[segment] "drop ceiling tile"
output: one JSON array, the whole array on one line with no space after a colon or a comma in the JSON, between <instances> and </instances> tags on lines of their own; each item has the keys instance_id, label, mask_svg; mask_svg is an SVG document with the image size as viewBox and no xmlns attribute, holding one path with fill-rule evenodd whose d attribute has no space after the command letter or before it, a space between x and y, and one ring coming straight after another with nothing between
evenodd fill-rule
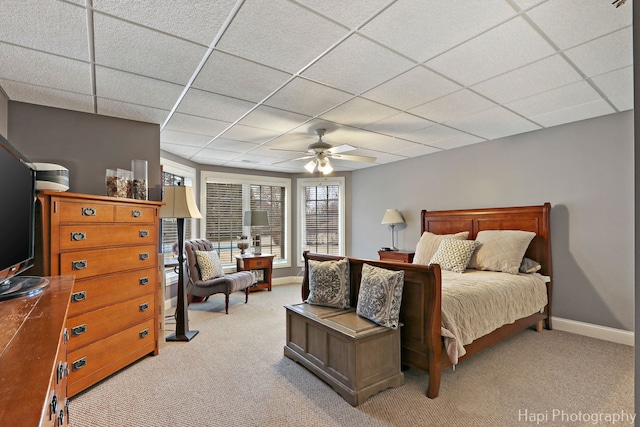
<instances>
[{"instance_id":1,"label":"drop ceiling tile","mask_svg":"<svg viewBox=\"0 0 640 427\"><path fill-rule=\"evenodd\" d=\"M371 90L366 92L362 96L365 98L385 104L403 110L405 110L438 98L461 89L461 86L421 66L417 66Z\"/></svg>"},{"instance_id":2,"label":"drop ceiling tile","mask_svg":"<svg viewBox=\"0 0 640 427\"><path fill-rule=\"evenodd\" d=\"M0 40L21 46L44 51L68 57L86 61L90 60L87 39L86 10L75 5L53 0L22 0L20 1L0 1Z\"/></svg>"},{"instance_id":3,"label":"drop ceiling tile","mask_svg":"<svg viewBox=\"0 0 640 427\"><path fill-rule=\"evenodd\" d=\"M614 71L594 77L591 80L604 92L607 97L615 106L620 112L634 108L634 102L633 95L634 91L633 84L633 67L629 66L619 70Z\"/></svg>"},{"instance_id":4,"label":"drop ceiling tile","mask_svg":"<svg viewBox=\"0 0 640 427\"><path fill-rule=\"evenodd\" d=\"M187 83L207 49L202 46L119 20L99 13L94 13L94 31L95 57L97 65L102 65L180 84Z\"/></svg>"},{"instance_id":5,"label":"drop ceiling tile","mask_svg":"<svg viewBox=\"0 0 640 427\"><path fill-rule=\"evenodd\" d=\"M352 95L348 93L299 77L294 79L264 102L267 105L289 111L296 112L310 116L316 116L350 99Z\"/></svg>"},{"instance_id":6,"label":"drop ceiling tile","mask_svg":"<svg viewBox=\"0 0 640 427\"><path fill-rule=\"evenodd\" d=\"M531 117L531 119L546 127L554 126L577 121L591 118L608 114L615 112L613 108L604 100L597 100L592 102L571 106L565 109L551 112L536 116Z\"/></svg>"},{"instance_id":7,"label":"drop ceiling tile","mask_svg":"<svg viewBox=\"0 0 640 427\"><path fill-rule=\"evenodd\" d=\"M425 119L411 114L404 113L400 113L373 123L364 127L364 129L388 135L399 136L433 125L435 123Z\"/></svg>"},{"instance_id":8,"label":"drop ceiling tile","mask_svg":"<svg viewBox=\"0 0 640 427\"><path fill-rule=\"evenodd\" d=\"M276 137L282 133L265 129L264 129L236 124L221 135L221 138L224 138L232 140L250 142L256 144L263 143Z\"/></svg>"},{"instance_id":9,"label":"drop ceiling tile","mask_svg":"<svg viewBox=\"0 0 640 427\"><path fill-rule=\"evenodd\" d=\"M494 107L496 104L481 96L469 90L465 89L459 91L409 110L409 112L425 118L434 122L443 123L455 119L464 117L480 111Z\"/></svg>"},{"instance_id":10,"label":"drop ceiling tile","mask_svg":"<svg viewBox=\"0 0 640 427\"><path fill-rule=\"evenodd\" d=\"M502 0L485 0L470 7L468 0L455 0L432 2L426 2L422 0L407 0L409 1L396 2L383 13L362 28L362 33L379 41L383 44L419 62L423 62L451 48L516 15L515 10Z\"/></svg>"},{"instance_id":11,"label":"drop ceiling tile","mask_svg":"<svg viewBox=\"0 0 640 427\"><path fill-rule=\"evenodd\" d=\"M279 160L274 157L262 156L249 153L237 153L235 158L227 165L233 167L252 168L252 165L256 166L262 164L271 164Z\"/></svg>"},{"instance_id":12,"label":"drop ceiling tile","mask_svg":"<svg viewBox=\"0 0 640 427\"><path fill-rule=\"evenodd\" d=\"M160 145L161 150L171 153L180 157L188 159L192 156L199 152L201 149L197 147L190 147L176 144L162 143Z\"/></svg>"},{"instance_id":13,"label":"drop ceiling tile","mask_svg":"<svg viewBox=\"0 0 640 427\"><path fill-rule=\"evenodd\" d=\"M548 113L558 112L578 105L590 103L601 100L600 96L587 82L581 81L569 85L513 102L506 104L506 107L521 114L526 117L533 117Z\"/></svg>"},{"instance_id":14,"label":"drop ceiling tile","mask_svg":"<svg viewBox=\"0 0 640 427\"><path fill-rule=\"evenodd\" d=\"M183 90L182 86L166 82L121 71L96 66L96 95L100 97L120 101L167 110L171 110Z\"/></svg>"},{"instance_id":15,"label":"drop ceiling tile","mask_svg":"<svg viewBox=\"0 0 640 427\"><path fill-rule=\"evenodd\" d=\"M160 136L161 143L166 143L173 144L196 147L203 148L210 142L211 138L207 136L185 132L164 129L161 133Z\"/></svg>"},{"instance_id":16,"label":"drop ceiling tile","mask_svg":"<svg viewBox=\"0 0 640 427\"><path fill-rule=\"evenodd\" d=\"M468 140L467 136L473 138L473 142L480 142L484 139L473 136L453 128L438 124L436 125L413 132L407 135L406 139L426 145L438 148L448 148L446 147L440 147L440 143L443 141L456 138L463 140Z\"/></svg>"},{"instance_id":17,"label":"drop ceiling tile","mask_svg":"<svg viewBox=\"0 0 640 427\"><path fill-rule=\"evenodd\" d=\"M356 127L363 127L396 114L400 111L362 98L355 98L320 116L320 118L339 123L341 123Z\"/></svg>"},{"instance_id":18,"label":"drop ceiling tile","mask_svg":"<svg viewBox=\"0 0 640 427\"><path fill-rule=\"evenodd\" d=\"M564 50L632 24L632 9L629 4L619 8L613 6L611 1L591 0L550 0L530 10L527 14L555 44Z\"/></svg>"},{"instance_id":19,"label":"drop ceiling tile","mask_svg":"<svg viewBox=\"0 0 640 427\"><path fill-rule=\"evenodd\" d=\"M450 135L452 136L437 141L432 144L435 147L445 150L456 148L482 142L487 140L482 138L462 132L457 132Z\"/></svg>"},{"instance_id":20,"label":"drop ceiling tile","mask_svg":"<svg viewBox=\"0 0 640 427\"><path fill-rule=\"evenodd\" d=\"M388 136L380 136L380 137L370 139L372 140L358 142L357 147L363 149L373 150L381 152L394 153L399 154L401 151L413 148L420 145L414 142L395 138Z\"/></svg>"},{"instance_id":21,"label":"drop ceiling tile","mask_svg":"<svg viewBox=\"0 0 640 427\"><path fill-rule=\"evenodd\" d=\"M353 2L341 0L299 0L298 2L307 6L331 19L333 19L351 28L357 27L387 5L393 1L389 0L368 0L364 2Z\"/></svg>"},{"instance_id":22,"label":"drop ceiling tile","mask_svg":"<svg viewBox=\"0 0 640 427\"><path fill-rule=\"evenodd\" d=\"M633 64L633 36L631 27L624 29L576 47L565 52L568 58L576 64L585 75L589 77L604 73L628 66Z\"/></svg>"},{"instance_id":23,"label":"drop ceiling tile","mask_svg":"<svg viewBox=\"0 0 640 427\"><path fill-rule=\"evenodd\" d=\"M275 138L266 143L265 147L270 150L272 149L279 150L290 150L296 155L294 157L305 153L307 149L308 145L318 141L318 138L309 136L288 133Z\"/></svg>"},{"instance_id":24,"label":"drop ceiling tile","mask_svg":"<svg viewBox=\"0 0 640 427\"><path fill-rule=\"evenodd\" d=\"M578 81L582 78L578 72L560 55L554 55L494 78L472 86L473 90L501 104L529 96Z\"/></svg>"},{"instance_id":25,"label":"drop ceiling tile","mask_svg":"<svg viewBox=\"0 0 640 427\"><path fill-rule=\"evenodd\" d=\"M0 58L2 58L2 66L0 70L0 78L19 82L35 84L51 88L76 92L91 95L92 91L90 76L90 67L88 63L15 46L0 42Z\"/></svg>"},{"instance_id":26,"label":"drop ceiling tile","mask_svg":"<svg viewBox=\"0 0 640 427\"><path fill-rule=\"evenodd\" d=\"M192 160L198 162L202 160L214 161L214 163L208 163L211 164L223 164L238 157L238 153L224 150L211 149L205 148L206 149L201 149L193 156Z\"/></svg>"},{"instance_id":27,"label":"drop ceiling tile","mask_svg":"<svg viewBox=\"0 0 640 427\"><path fill-rule=\"evenodd\" d=\"M259 102L285 83L292 76L287 73L215 50L209 58L193 83L193 87L224 95L255 102Z\"/></svg>"},{"instance_id":28,"label":"drop ceiling tile","mask_svg":"<svg viewBox=\"0 0 640 427\"><path fill-rule=\"evenodd\" d=\"M554 49L522 18L518 17L507 22L449 51L427 62L427 66L465 85L471 85L556 53Z\"/></svg>"},{"instance_id":29,"label":"drop ceiling tile","mask_svg":"<svg viewBox=\"0 0 640 427\"><path fill-rule=\"evenodd\" d=\"M418 144L414 144L414 146L398 151L397 154L411 158L417 157L425 155L431 154L442 151L441 149L426 145Z\"/></svg>"},{"instance_id":30,"label":"drop ceiling tile","mask_svg":"<svg viewBox=\"0 0 640 427\"><path fill-rule=\"evenodd\" d=\"M482 138L495 139L511 135L532 131L541 127L524 118L502 107L495 107L464 118L448 122L448 126L473 134Z\"/></svg>"},{"instance_id":31,"label":"drop ceiling tile","mask_svg":"<svg viewBox=\"0 0 640 427\"><path fill-rule=\"evenodd\" d=\"M93 0L93 8L100 11L171 34L209 46L235 4L237 0L211 0L207 1L175 0L160 2L156 0L138 0L130 2L124 2L120 0Z\"/></svg>"},{"instance_id":32,"label":"drop ceiling tile","mask_svg":"<svg viewBox=\"0 0 640 427\"><path fill-rule=\"evenodd\" d=\"M255 0L250 2L245 2L218 44L218 48L239 56L292 73L298 72L318 56L328 47L347 34L346 29L292 2L285 0Z\"/></svg>"},{"instance_id":33,"label":"drop ceiling tile","mask_svg":"<svg viewBox=\"0 0 640 427\"><path fill-rule=\"evenodd\" d=\"M207 149L222 150L237 153L244 153L251 150L259 144L253 143L227 139L223 138L217 138L206 146Z\"/></svg>"},{"instance_id":34,"label":"drop ceiling tile","mask_svg":"<svg viewBox=\"0 0 640 427\"><path fill-rule=\"evenodd\" d=\"M255 104L249 102L207 92L196 89L190 89L187 93L178 107L177 112L199 116L226 122L234 122L244 115L253 108Z\"/></svg>"},{"instance_id":35,"label":"drop ceiling tile","mask_svg":"<svg viewBox=\"0 0 640 427\"><path fill-rule=\"evenodd\" d=\"M299 126L310 119L310 117L262 105L255 109L240 121L240 124L273 131L278 132L287 132Z\"/></svg>"},{"instance_id":36,"label":"drop ceiling tile","mask_svg":"<svg viewBox=\"0 0 640 427\"><path fill-rule=\"evenodd\" d=\"M414 66L414 63L399 55L355 33L328 53L301 74L304 76L354 94L358 94L370 89L375 86Z\"/></svg>"},{"instance_id":37,"label":"drop ceiling tile","mask_svg":"<svg viewBox=\"0 0 640 427\"><path fill-rule=\"evenodd\" d=\"M98 97L96 100L97 108L97 114L150 123L160 124L164 122L170 111L161 109L133 104L125 102L102 98Z\"/></svg>"},{"instance_id":38,"label":"drop ceiling tile","mask_svg":"<svg viewBox=\"0 0 640 427\"><path fill-rule=\"evenodd\" d=\"M88 95L48 88L31 84L27 84L0 79L0 85L6 93L10 100L70 110L93 113L93 98Z\"/></svg>"},{"instance_id":39,"label":"drop ceiling tile","mask_svg":"<svg viewBox=\"0 0 640 427\"><path fill-rule=\"evenodd\" d=\"M513 0L515 4L519 6L522 10L527 10L537 5L546 1L548 0Z\"/></svg>"},{"instance_id":40,"label":"drop ceiling tile","mask_svg":"<svg viewBox=\"0 0 640 427\"><path fill-rule=\"evenodd\" d=\"M232 123L180 113L174 113L164 129L168 129L205 135L212 137L219 135L221 133L231 125Z\"/></svg>"}]
</instances>

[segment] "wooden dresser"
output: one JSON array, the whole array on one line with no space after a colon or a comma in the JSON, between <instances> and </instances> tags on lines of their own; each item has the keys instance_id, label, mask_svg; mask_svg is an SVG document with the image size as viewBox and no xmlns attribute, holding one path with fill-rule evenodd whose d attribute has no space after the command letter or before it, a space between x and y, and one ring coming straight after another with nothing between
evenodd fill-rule
<instances>
[{"instance_id":1,"label":"wooden dresser","mask_svg":"<svg viewBox=\"0 0 640 427\"><path fill-rule=\"evenodd\" d=\"M24 296L0 302L0 317L2 324L0 331L0 409L0 422L4 425L45 426L68 426L67 383L68 379L67 346L65 323L73 281L72 275L62 277L48 277L49 284L42 292L34 296Z\"/></svg>"},{"instance_id":2,"label":"wooden dresser","mask_svg":"<svg viewBox=\"0 0 640 427\"><path fill-rule=\"evenodd\" d=\"M41 275L76 275L66 325L69 332L68 357L70 370L68 392L71 397L147 354L158 355L159 311L158 290L160 283L158 259L159 209L162 203L98 196L45 191L38 194L41 232L37 236L36 272Z\"/></svg>"}]
</instances>

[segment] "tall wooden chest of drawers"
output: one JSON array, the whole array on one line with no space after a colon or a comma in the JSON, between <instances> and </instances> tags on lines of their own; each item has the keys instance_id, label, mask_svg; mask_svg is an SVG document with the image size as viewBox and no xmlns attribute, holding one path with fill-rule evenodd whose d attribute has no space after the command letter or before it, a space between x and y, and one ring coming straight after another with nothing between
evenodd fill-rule
<instances>
[{"instance_id":1,"label":"tall wooden chest of drawers","mask_svg":"<svg viewBox=\"0 0 640 427\"><path fill-rule=\"evenodd\" d=\"M36 275L75 275L75 280L66 325L69 332L68 359L70 370L67 393L72 396L148 354L158 355L159 311L158 290L160 283L158 259L159 209L162 203L100 196L45 191L38 194L40 219L38 223L40 231L37 235Z\"/></svg>"}]
</instances>

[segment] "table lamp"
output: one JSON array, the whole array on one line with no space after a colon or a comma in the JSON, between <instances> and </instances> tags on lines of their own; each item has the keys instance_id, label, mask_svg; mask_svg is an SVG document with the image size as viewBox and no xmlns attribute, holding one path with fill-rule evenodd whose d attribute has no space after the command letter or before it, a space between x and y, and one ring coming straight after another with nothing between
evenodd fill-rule
<instances>
[{"instance_id":1,"label":"table lamp","mask_svg":"<svg viewBox=\"0 0 640 427\"><path fill-rule=\"evenodd\" d=\"M401 224L405 222L400 212L396 209L387 209L383 217L381 224L389 224L391 228L391 246L392 250L397 250L394 244L394 228L396 224Z\"/></svg>"}]
</instances>

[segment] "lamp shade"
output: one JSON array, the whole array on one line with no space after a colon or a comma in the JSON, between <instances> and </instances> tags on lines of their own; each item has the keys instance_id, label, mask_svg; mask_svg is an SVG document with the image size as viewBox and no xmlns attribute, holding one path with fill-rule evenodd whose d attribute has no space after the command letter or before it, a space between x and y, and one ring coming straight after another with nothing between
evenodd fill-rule
<instances>
[{"instance_id":1,"label":"lamp shade","mask_svg":"<svg viewBox=\"0 0 640 427\"><path fill-rule=\"evenodd\" d=\"M387 209L382 220L381 224L398 224L403 223L405 222L400 212L396 209Z\"/></svg>"},{"instance_id":2,"label":"lamp shade","mask_svg":"<svg viewBox=\"0 0 640 427\"><path fill-rule=\"evenodd\" d=\"M203 218L196 205L192 187L178 185L180 186L166 186L164 189L164 195L163 202L166 204L161 207L159 215L162 218Z\"/></svg>"},{"instance_id":3,"label":"lamp shade","mask_svg":"<svg viewBox=\"0 0 640 427\"><path fill-rule=\"evenodd\" d=\"M267 211L244 211L244 226L269 226L268 215Z\"/></svg>"}]
</instances>

